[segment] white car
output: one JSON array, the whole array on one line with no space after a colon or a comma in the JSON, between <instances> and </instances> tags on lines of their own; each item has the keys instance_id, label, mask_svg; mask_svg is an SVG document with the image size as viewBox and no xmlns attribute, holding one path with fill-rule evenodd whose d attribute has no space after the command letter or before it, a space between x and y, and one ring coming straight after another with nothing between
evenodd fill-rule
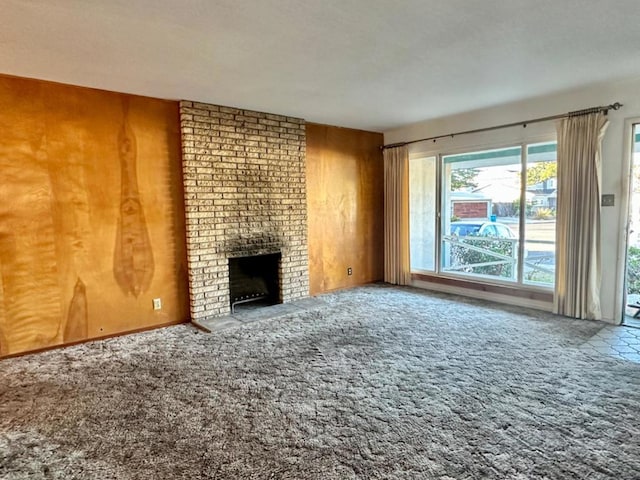
<instances>
[{"instance_id":1,"label":"white car","mask_svg":"<svg viewBox=\"0 0 640 480\"><path fill-rule=\"evenodd\" d=\"M517 237L513 231L505 224L497 222L485 221L456 221L451 223L450 228L451 235L461 236L465 236L469 235L516 239Z\"/></svg>"}]
</instances>

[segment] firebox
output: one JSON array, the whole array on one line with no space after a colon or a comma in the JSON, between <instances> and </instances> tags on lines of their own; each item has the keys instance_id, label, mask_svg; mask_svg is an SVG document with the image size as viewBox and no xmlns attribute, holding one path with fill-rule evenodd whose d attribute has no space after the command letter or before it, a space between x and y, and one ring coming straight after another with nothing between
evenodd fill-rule
<instances>
[{"instance_id":1,"label":"firebox","mask_svg":"<svg viewBox=\"0 0 640 480\"><path fill-rule=\"evenodd\" d=\"M229 258L229 281L231 312L235 313L236 305L252 302L259 302L266 305L281 303L279 271L280 267L281 253Z\"/></svg>"}]
</instances>

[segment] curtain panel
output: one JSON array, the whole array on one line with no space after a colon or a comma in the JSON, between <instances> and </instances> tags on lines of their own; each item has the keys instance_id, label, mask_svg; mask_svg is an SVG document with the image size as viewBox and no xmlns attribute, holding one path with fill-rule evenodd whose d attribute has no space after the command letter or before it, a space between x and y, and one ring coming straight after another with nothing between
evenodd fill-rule
<instances>
[{"instance_id":1,"label":"curtain panel","mask_svg":"<svg viewBox=\"0 0 640 480\"><path fill-rule=\"evenodd\" d=\"M557 140L558 147L557 168L556 269L555 284L554 313L575 318L598 320L602 318L600 304L601 266L600 221L601 161L601 145L608 123L603 112L571 116L557 123Z\"/></svg>"},{"instance_id":2,"label":"curtain panel","mask_svg":"<svg viewBox=\"0 0 640 480\"><path fill-rule=\"evenodd\" d=\"M408 149L406 146L384 149L384 236L385 240L384 253L384 278L386 282L401 285L408 285L410 281L409 234L409 171Z\"/></svg>"}]
</instances>

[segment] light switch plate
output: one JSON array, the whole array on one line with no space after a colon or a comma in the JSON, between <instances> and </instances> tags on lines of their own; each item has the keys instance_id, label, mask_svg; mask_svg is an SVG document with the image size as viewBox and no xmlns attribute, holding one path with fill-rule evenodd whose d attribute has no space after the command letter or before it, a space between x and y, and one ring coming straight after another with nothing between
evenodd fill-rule
<instances>
[{"instance_id":1,"label":"light switch plate","mask_svg":"<svg viewBox=\"0 0 640 480\"><path fill-rule=\"evenodd\" d=\"M602 194L601 199L601 206L614 206L615 204L615 195L613 194Z\"/></svg>"}]
</instances>

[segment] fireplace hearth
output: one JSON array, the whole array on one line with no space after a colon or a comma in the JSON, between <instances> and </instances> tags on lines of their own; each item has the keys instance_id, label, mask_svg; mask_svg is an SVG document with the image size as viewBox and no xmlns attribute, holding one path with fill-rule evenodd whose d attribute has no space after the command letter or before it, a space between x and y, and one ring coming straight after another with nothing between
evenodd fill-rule
<instances>
[{"instance_id":1,"label":"fireplace hearth","mask_svg":"<svg viewBox=\"0 0 640 480\"><path fill-rule=\"evenodd\" d=\"M231 312L235 313L237 306L252 302L260 302L266 305L273 305L281 302L280 287L280 267L281 253L258 255L229 258L229 287Z\"/></svg>"}]
</instances>

